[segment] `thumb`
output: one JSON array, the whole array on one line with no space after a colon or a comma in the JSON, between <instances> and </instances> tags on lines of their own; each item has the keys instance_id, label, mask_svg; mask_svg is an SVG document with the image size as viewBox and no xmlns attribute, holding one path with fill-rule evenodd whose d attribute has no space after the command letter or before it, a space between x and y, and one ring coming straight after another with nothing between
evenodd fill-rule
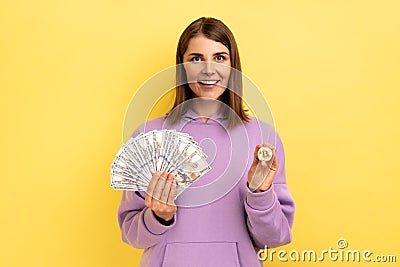
<instances>
[{"instance_id":1,"label":"thumb","mask_svg":"<svg viewBox=\"0 0 400 267\"><path fill-rule=\"evenodd\" d=\"M253 161L252 165L257 165L259 161L258 158L258 151L262 146L263 145L259 144L257 145L256 145L253 156Z\"/></svg>"}]
</instances>

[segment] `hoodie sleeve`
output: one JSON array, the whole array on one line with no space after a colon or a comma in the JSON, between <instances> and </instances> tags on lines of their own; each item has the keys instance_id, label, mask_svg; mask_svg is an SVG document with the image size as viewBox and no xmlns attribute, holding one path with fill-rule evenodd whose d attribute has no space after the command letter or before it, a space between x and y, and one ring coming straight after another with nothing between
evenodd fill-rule
<instances>
[{"instance_id":1,"label":"hoodie sleeve","mask_svg":"<svg viewBox=\"0 0 400 267\"><path fill-rule=\"evenodd\" d=\"M144 198L145 192L123 191L121 202L118 211L118 220L121 231L123 241L128 244L139 249L144 249L155 245L164 238L168 230L174 226L176 221L175 214L172 225L165 225L159 222L152 211L144 205Z\"/></svg>"},{"instance_id":2,"label":"hoodie sleeve","mask_svg":"<svg viewBox=\"0 0 400 267\"><path fill-rule=\"evenodd\" d=\"M295 208L295 204L293 200L288 187L286 183L285 164L283 145L278 135L276 135L277 139L276 145L277 149L278 170L273 183L267 191L258 193L253 193L247 188L246 196L244 205L247 216L247 226L255 247L262 248L266 245L271 248L281 246L290 243L292 238L292 233L291 229L293 224Z\"/></svg>"}]
</instances>

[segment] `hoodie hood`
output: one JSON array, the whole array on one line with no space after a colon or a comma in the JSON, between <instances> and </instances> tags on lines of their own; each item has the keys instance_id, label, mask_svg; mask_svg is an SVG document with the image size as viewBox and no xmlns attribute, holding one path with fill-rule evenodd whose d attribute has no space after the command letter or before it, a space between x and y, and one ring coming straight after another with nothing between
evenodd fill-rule
<instances>
[{"instance_id":1,"label":"hoodie hood","mask_svg":"<svg viewBox=\"0 0 400 267\"><path fill-rule=\"evenodd\" d=\"M187 122L191 121L192 123L207 124L219 124L217 125L223 124L225 125L228 121L221 108L216 112L212 115L209 118L207 122L204 122L203 118L197 113L192 109L189 107L187 111L183 116L183 121Z\"/></svg>"}]
</instances>

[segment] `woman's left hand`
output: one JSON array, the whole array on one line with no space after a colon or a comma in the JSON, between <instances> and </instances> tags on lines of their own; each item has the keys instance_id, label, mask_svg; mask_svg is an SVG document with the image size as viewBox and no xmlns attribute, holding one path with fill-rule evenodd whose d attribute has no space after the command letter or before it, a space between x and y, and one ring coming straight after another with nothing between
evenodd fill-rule
<instances>
[{"instance_id":1,"label":"woman's left hand","mask_svg":"<svg viewBox=\"0 0 400 267\"><path fill-rule=\"evenodd\" d=\"M265 191L269 189L275 177L276 173L278 169L278 164L276 156L276 148L271 145L267 143L261 145L260 144L256 146L254 153L254 157L253 162L249 170L248 175L248 184L251 191L256 192L261 192ZM273 155L271 160L267 161L260 161L258 158L258 150L263 146L269 147L273 151Z\"/></svg>"}]
</instances>

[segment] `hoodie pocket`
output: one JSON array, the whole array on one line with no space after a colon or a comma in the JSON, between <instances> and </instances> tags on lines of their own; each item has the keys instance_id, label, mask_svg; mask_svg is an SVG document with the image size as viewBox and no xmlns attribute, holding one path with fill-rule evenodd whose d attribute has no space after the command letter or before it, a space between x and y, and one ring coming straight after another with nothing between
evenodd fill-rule
<instances>
[{"instance_id":1,"label":"hoodie pocket","mask_svg":"<svg viewBox=\"0 0 400 267\"><path fill-rule=\"evenodd\" d=\"M177 242L173 243L167 243L162 267L201 267L208 266L206 267L236 266L240 266L239 262L237 246L236 242L186 242L184 243Z\"/></svg>"}]
</instances>

